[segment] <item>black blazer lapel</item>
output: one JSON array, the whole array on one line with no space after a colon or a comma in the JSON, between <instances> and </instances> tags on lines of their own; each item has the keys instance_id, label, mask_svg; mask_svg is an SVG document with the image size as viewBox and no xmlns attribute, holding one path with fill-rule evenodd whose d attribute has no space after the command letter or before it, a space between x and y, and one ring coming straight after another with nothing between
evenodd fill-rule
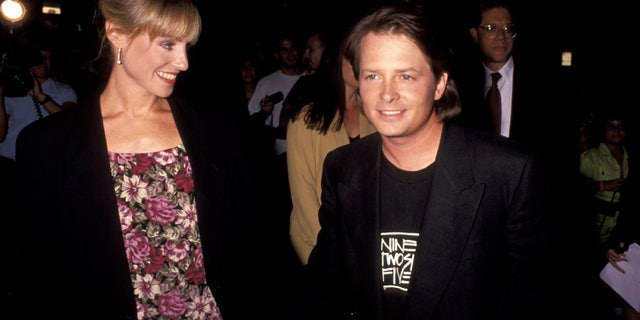
<instances>
[{"instance_id":1,"label":"black blazer lapel","mask_svg":"<svg viewBox=\"0 0 640 320\"><path fill-rule=\"evenodd\" d=\"M215 144L213 139L224 135L223 134L215 135L213 128L218 128L217 124L211 123L208 125L202 120L215 121L214 117L205 116L196 112L191 106L179 99L172 98L169 100L175 121L183 143L188 154L193 172L196 195L196 201L198 208L198 212L209 212L209 209L224 202L224 192L223 181L220 176L222 168L224 164L216 157L221 154L221 150L214 149L219 145ZM205 227L214 221L208 221L212 218L211 216L198 216L199 222ZM200 210L201 206L208 209L204 209ZM204 233L202 229L200 233Z\"/></svg>"},{"instance_id":2,"label":"black blazer lapel","mask_svg":"<svg viewBox=\"0 0 640 320\"><path fill-rule=\"evenodd\" d=\"M368 300L373 302L374 314L382 314L382 279L379 259L380 227L380 175L381 141L378 133L373 133L370 138L360 140L366 145L355 158L347 160L350 168L344 172L351 172L349 180L345 180L345 185L339 186L339 193L344 204L345 220L348 229L346 235L353 235L350 240L354 248L363 248L354 251L358 254L356 258L361 268L361 279L374 279L376 280L363 283Z\"/></svg>"},{"instance_id":3,"label":"black blazer lapel","mask_svg":"<svg viewBox=\"0 0 640 320\"><path fill-rule=\"evenodd\" d=\"M83 260L76 262L91 266L85 270L93 270L94 274L89 274L85 277L93 279L96 288L103 288L105 296L117 297L124 310L114 311L123 314L135 310L131 281L127 275L129 270L125 250L113 250L124 247L112 177L110 171L106 142L99 103L97 99L92 104L80 106L72 111L74 115L67 118L68 122L65 126L64 141L59 143L58 156L65 159L62 177L66 177L63 199L68 199L66 214L75 214L75 217L67 217L65 221L72 221L75 227L71 228L72 234L68 235L68 239L84 239L73 243L82 251L76 255ZM95 278L95 274L103 274L100 278Z\"/></svg>"},{"instance_id":4,"label":"black blazer lapel","mask_svg":"<svg viewBox=\"0 0 640 320\"><path fill-rule=\"evenodd\" d=\"M466 244L484 189L484 185L474 184L470 161L463 132L456 127L446 126L436 160L437 166L432 188L427 207L421 233L419 239L414 270L421 270L413 273L409 290L406 311L407 318L422 318L429 319L436 308L453 274L462 252ZM431 275L442 275L437 278Z\"/></svg>"},{"instance_id":5,"label":"black blazer lapel","mask_svg":"<svg viewBox=\"0 0 640 320\"><path fill-rule=\"evenodd\" d=\"M219 132L215 130L225 130L219 124L219 119L205 112L201 108L202 113L193 108L190 104L173 95L169 101L176 125L190 160L193 175L199 228L201 237L203 254L204 257L216 257L212 259L205 259L208 280L213 287L217 286L220 281L216 276L223 274L225 258L219 255L223 253L218 248L232 240L222 238L231 233L231 221L223 220L225 210L229 210L226 203L230 203L232 196L226 193L234 191L224 187L228 182L222 172L228 169L220 157L223 151L218 148L223 145L219 140L228 136L229 132ZM230 155L234 149L224 150Z\"/></svg>"},{"instance_id":6,"label":"black blazer lapel","mask_svg":"<svg viewBox=\"0 0 640 320\"><path fill-rule=\"evenodd\" d=\"M91 105L80 106L74 116L67 125L69 131L65 138L64 147L61 151L65 159L67 178L65 185L70 187L67 191L72 207L79 208L86 208L92 204L95 208L78 219L85 219L87 227L98 234L108 232L113 234L103 240L107 246L112 247L113 241L122 237L117 212L116 200L113 188L113 182L110 171L106 142L100 109L99 102L96 98ZM105 230L105 224L110 227Z\"/></svg>"}]
</instances>

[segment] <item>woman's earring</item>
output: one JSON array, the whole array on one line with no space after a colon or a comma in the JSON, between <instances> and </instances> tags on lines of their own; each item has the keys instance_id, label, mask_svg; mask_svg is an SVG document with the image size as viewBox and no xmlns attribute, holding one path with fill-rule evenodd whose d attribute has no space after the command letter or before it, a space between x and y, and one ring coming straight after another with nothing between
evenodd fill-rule
<instances>
[{"instance_id":1,"label":"woman's earring","mask_svg":"<svg viewBox=\"0 0 640 320\"><path fill-rule=\"evenodd\" d=\"M118 48L117 59L117 64L121 65L122 63L121 55L122 51L122 48Z\"/></svg>"}]
</instances>

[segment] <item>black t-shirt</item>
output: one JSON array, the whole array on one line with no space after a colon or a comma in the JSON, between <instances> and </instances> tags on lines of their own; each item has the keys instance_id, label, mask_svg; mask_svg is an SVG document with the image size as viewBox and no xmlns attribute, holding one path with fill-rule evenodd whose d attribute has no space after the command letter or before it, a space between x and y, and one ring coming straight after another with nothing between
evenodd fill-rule
<instances>
[{"instance_id":1,"label":"black t-shirt","mask_svg":"<svg viewBox=\"0 0 640 320\"><path fill-rule=\"evenodd\" d=\"M380 246L382 270L382 282L384 294L384 307L385 319L399 318L403 313L404 303L411 278L417 240L421 229L433 178L435 170L435 163L418 171L405 171L395 167L382 155L381 194L381 242Z\"/></svg>"}]
</instances>

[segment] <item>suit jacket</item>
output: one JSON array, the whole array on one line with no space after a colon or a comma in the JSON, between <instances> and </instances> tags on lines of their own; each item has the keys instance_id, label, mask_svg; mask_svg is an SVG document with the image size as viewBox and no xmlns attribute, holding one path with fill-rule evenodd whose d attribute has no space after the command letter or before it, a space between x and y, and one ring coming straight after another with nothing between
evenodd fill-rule
<instances>
[{"instance_id":1,"label":"suit jacket","mask_svg":"<svg viewBox=\"0 0 640 320\"><path fill-rule=\"evenodd\" d=\"M97 97L89 104L52 115L25 128L19 136L17 159L21 197L26 211L25 222L19 225L24 228L18 271L21 280L18 300L23 306L37 306L20 310L27 317L37 314L49 317L56 315L66 319L136 319L136 308L116 202L113 179L110 173L106 141ZM251 286L262 287L246 269L263 249L258 249L258 243L265 242L256 231L262 224L258 210L245 197L256 194L241 142L237 141L233 123L219 113L212 116L194 108L180 99L170 98L170 106L181 137L190 159L194 180L197 211L206 271L206 279L226 320L243 318L243 312L249 312L243 304L252 300Z\"/></svg>"},{"instance_id":2,"label":"suit jacket","mask_svg":"<svg viewBox=\"0 0 640 320\"><path fill-rule=\"evenodd\" d=\"M545 59L543 55L524 55L522 50L513 55L514 66L513 75L512 107L511 114L510 138L527 144L543 152L549 150L553 143L553 150L571 152L570 146L574 146L576 137L574 122L579 114L578 110L579 106L573 89L570 84L563 81L563 75L556 60ZM480 56L474 55L466 60L461 59L453 76L459 90L462 106L461 122L468 126L488 131L490 130L491 117L484 101L485 76L484 69Z\"/></svg>"},{"instance_id":3,"label":"suit jacket","mask_svg":"<svg viewBox=\"0 0 640 320\"><path fill-rule=\"evenodd\" d=\"M528 145L541 155L549 183L546 189L548 196L555 198L550 203L574 203L570 208L558 206L552 207L559 210L555 215L562 225L557 228L557 242L572 241L587 241L587 234L565 239L566 228L573 228L578 220L584 219L584 215L574 207L576 203L582 202L581 198L575 196L576 192L567 192L567 190L580 190L581 178L578 173L579 158L574 148L578 142L577 119L580 114L577 110L581 107L571 84L564 80L557 59L546 59L543 52L537 52L533 48L527 51L514 52L514 61L511 122L509 138ZM460 63L454 77L459 90L462 106L460 121L465 125L487 131L490 120L489 112L484 102L484 69L480 56ZM557 253L566 258L566 252L562 251Z\"/></svg>"},{"instance_id":4,"label":"suit jacket","mask_svg":"<svg viewBox=\"0 0 640 320\"><path fill-rule=\"evenodd\" d=\"M529 142L536 136L530 137L529 134L540 134L536 131L532 132L526 130L536 118L536 112L541 111L542 107L539 103L540 98L544 95L540 90L539 86L534 79L539 76L536 74L528 74L528 70L524 70L526 66L524 64L516 63L517 59L514 58L512 109L511 127L509 137L525 142ZM491 116L489 110L486 106L484 100L485 76L482 61L475 61L464 66L464 70L460 70L456 78L459 91L461 98L463 110L462 116L465 124L472 127L490 132L491 124Z\"/></svg>"},{"instance_id":5,"label":"suit jacket","mask_svg":"<svg viewBox=\"0 0 640 320\"><path fill-rule=\"evenodd\" d=\"M450 123L445 127L437 156L435 174L419 238L404 314L395 319L518 319L539 316L546 307L544 264L547 260L549 240L537 160L526 148L504 138L466 129ZM380 173L381 141L379 134L375 133L354 143L337 149L327 155L324 167L322 205L319 213L321 230L304 274L304 285L300 290L310 299L302 302L297 315L307 312L327 318L382 319L383 299L380 248Z\"/></svg>"}]
</instances>

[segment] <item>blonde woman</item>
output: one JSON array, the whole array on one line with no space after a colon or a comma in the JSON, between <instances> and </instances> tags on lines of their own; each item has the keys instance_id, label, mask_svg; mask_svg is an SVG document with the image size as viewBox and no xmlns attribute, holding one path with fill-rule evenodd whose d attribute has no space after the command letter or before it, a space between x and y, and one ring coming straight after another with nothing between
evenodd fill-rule
<instances>
[{"instance_id":1,"label":"blonde woman","mask_svg":"<svg viewBox=\"0 0 640 320\"><path fill-rule=\"evenodd\" d=\"M188 48L196 43L202 30L198 8L189 0L100 0L98 4L102 45L101 54L107 59L110 70L105 86L91 102L27 127L19 137L17 161L26 216L25 243L20 252L19 310L22 318L107 319L221 319L247 318L245 305L259 305L251 298L262 286L243 269L255 256L245 252L261 242L251 237L259 235L252 225L261 223L248 214L257 213L242 196L255 193L241 142L236 140L233 123L222 116L201 113L210 108L196 108L173 94L178 75L189 68Z\"/></svg>"}]
</instances>

